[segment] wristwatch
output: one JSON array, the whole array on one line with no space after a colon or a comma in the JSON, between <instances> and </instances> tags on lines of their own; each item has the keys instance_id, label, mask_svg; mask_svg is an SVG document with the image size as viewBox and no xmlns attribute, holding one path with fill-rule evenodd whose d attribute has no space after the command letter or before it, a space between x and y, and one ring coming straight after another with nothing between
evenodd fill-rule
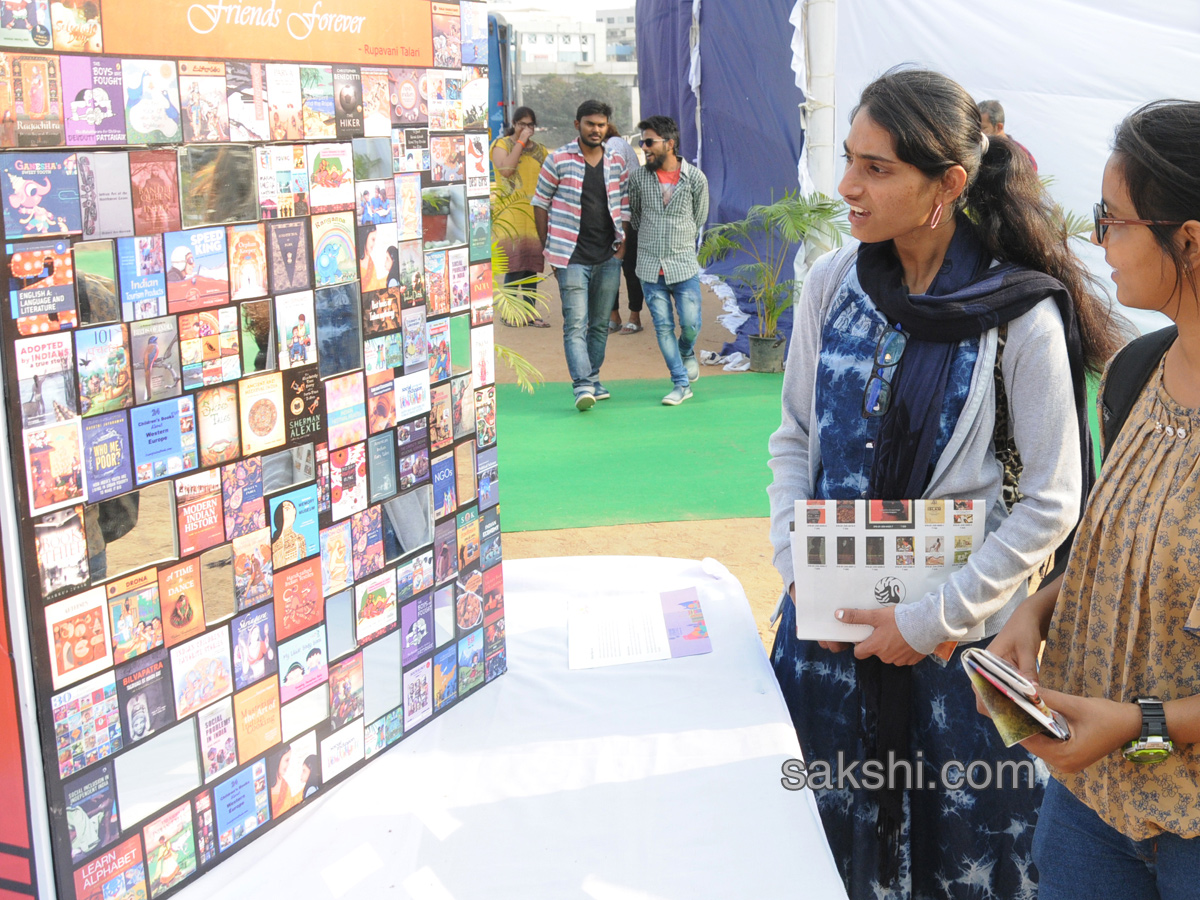
<instances>
[{"instance_id":1,"label":"wristwatch","mask_svg":"<svg viewBox=\"0 0 1200 900\"><path fill-rule=\"evenodd\" d=\"M1139 705L1142 715L1142 728L1140 737L1129 743L1123 751L1126 759L1138 763L1151 764L1164 761L1172 754L1173 744L1168 735L1163 704L1158 697L1139 697L1133 701Z\"/></svg>"}]
</instances>

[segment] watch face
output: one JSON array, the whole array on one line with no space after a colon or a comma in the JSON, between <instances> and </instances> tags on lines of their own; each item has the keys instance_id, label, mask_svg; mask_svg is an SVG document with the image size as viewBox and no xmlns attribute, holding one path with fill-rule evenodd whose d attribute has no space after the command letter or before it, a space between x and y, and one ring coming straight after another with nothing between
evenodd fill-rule
<instances>
[{"instance_id":1,"label":"watch face","mask_svg":"<svg viewBox=\"0 0 1200 900\"><path fill-rule=\"evenodd\" d=\"M1137 763L1157 763L1166 760L1171 754L1171 743L1155 743L1131 747L1124 751L1125 758Z\"/></svg>"}]
</instances>

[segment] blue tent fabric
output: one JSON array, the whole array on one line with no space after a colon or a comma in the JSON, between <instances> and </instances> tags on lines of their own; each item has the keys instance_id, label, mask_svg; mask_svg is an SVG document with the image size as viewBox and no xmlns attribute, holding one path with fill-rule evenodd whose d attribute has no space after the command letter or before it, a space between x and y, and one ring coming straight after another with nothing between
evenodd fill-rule
<instances>
[{"instance_id":1,"label":"blue tent fabric","mask_svg":"<svg viewBox=\"0 0 1200 900\"><path fill-rule=\"evenodd\" d=\"M695 121L696 99L689 85L690 59L690 34L692 15L692 0L637 0L635 20L638 47L642 48L638 60L641 116L668 115L679 125L682 154L692 161L696 159L698 145ZM628 127L633 130L637 123L633 121Z\"/></svg>"}]
</instances>

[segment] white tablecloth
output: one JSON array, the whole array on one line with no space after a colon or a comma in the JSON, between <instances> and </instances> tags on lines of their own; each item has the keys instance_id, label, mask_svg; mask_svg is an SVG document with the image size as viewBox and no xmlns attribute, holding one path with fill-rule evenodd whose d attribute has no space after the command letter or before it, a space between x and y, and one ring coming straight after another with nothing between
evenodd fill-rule
<instances>
[{"instance_id":1,"label":"white tablecloth","mask_svg":"<svg viewBox=\"0 0 1200 900\"><path fill-rule=\"evenodd\" d=\"M505 562L506 616L509 671L212 870L177 895L183 900L247 898L412 898L418 900L533 898L614 900L844 897L809 791L790 792L781 787L780 763L801 753L739 582L717 563L643 557L579 557ZM572 591L665 590L696 585L712 639L712 654L572 672L567 665L567 595Z\"/></svg>"}]
</instances>

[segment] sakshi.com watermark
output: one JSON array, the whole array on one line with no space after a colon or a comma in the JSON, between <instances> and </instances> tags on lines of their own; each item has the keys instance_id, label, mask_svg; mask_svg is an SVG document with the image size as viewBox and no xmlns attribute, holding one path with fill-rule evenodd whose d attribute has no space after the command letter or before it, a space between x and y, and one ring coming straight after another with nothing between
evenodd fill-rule
<instances>
[{"instance_id":1,"label":"sakshi.com watermark","mask_svg":"<svg viewBox=\"0 0 1200 900\"><path fill-rule=\"evenodd\" d=\"M1000 789L1032 789L1038 781L1033 760L948 760L939 766L926 763L923 751L917 751L914 759L899 758L890 750L886 761L875 759L848 759L844 751L838 751L835 761L816 759L808 762L794 758L783 761L781 768L781 786L790 791L799 791L806 787L814 791L833 790L957 790L968 788L973 790Z\"/></svg>"}]
</instances>

